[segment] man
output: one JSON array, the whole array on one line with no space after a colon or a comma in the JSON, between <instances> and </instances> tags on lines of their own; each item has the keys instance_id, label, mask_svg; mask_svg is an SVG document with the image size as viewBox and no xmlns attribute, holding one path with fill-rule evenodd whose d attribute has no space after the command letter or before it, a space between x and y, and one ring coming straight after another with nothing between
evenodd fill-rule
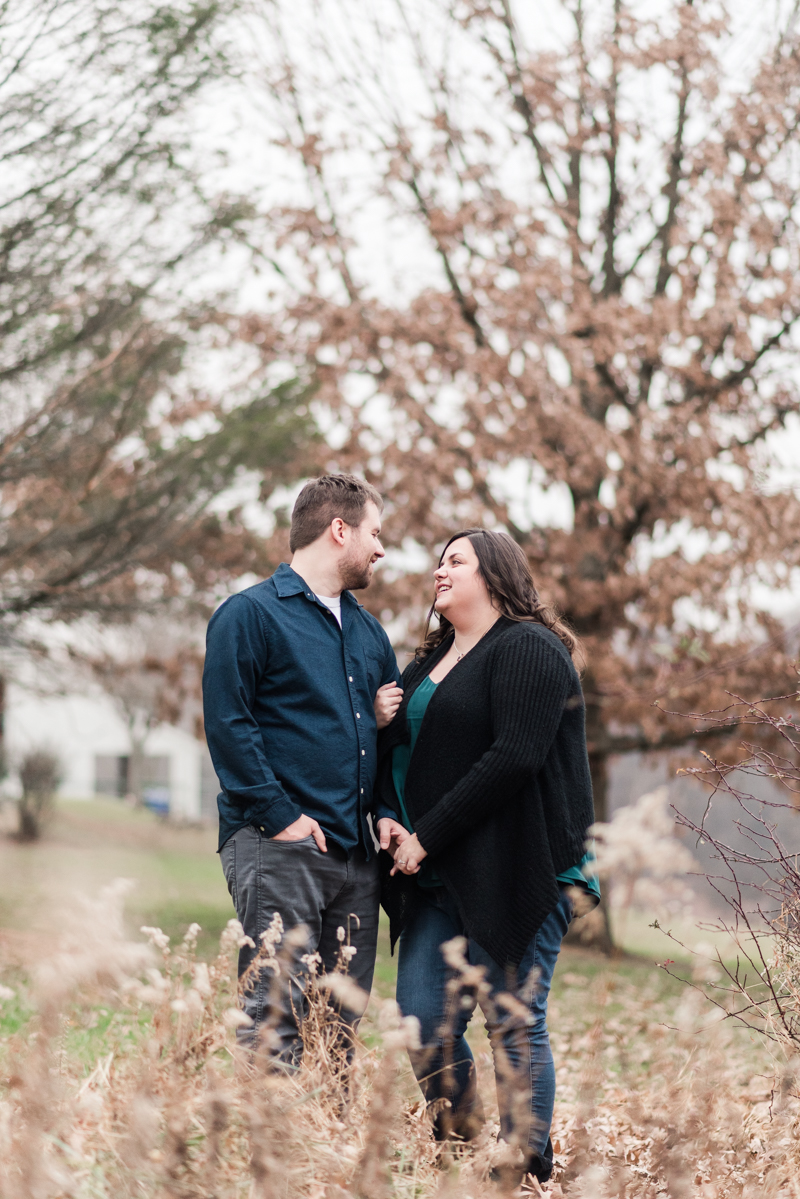
<instances>
[{"instance_id":1,"label":"man","mask_svg":"<svg viewBox=\"0 0 800 1199\"><path fill-rule=\"evenodd\" d=\"M385 555L380 542L382 500L376 489L354 476L332 475L312 480L302 489L293 510L290 534L291 565L281 564L272 577L226 600L209 622L203 686L206 737L222 790L218 797L221 861L239 920L256 947L246 945L239 954L239 975L248 970L276 911L287 931L303 924L309 934L305 951L319 953L325 971L334 968L340 947L339 928L356 952L350 963L350 977L368 994L373 976L378 924L378 864L367 819L372 810L376 760L376 729L391 721L402 696L396 659L385 631L350 592L368 587L375 563ZM269 1011L273 974L265 969L245 987L244 1010L253 1022L246 1039L254 1038L267 1016L272 1027L271 1053L290 1066L299 1062L301 1044L296 1013L302 1012L302 977L297 973L290 993L284 988L279 1012ZM388 812L380 822L381 842L387 847L408 835ZM354 1026L360 1013L346 1012L343 1018Z\"/></svg>"}]
</instances>

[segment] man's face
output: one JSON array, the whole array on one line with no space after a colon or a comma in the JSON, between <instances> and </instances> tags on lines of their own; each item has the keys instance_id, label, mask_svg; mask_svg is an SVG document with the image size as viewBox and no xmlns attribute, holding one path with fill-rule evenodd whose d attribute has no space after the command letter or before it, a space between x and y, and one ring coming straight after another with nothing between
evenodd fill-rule
<instances>
[{"instance_id":1,"label":"man's face","mask_svg":"<svg viewBox=\"0 0 800 1199\"><path fill-rule=\"evenodd\" d=\"M381 530L381 515L376 505L368 501L362 521L358 526L346 526L347 543L339 567L340 577L343 589L350 590L358 590L368 587L371 580L375 562L385 555L379 539Z\"/></svg>"}]
</instances>

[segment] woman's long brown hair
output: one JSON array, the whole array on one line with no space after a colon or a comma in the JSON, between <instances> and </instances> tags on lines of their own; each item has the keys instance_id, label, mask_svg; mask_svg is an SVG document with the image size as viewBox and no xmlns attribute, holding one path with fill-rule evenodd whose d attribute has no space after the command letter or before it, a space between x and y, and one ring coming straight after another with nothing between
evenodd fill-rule
<instances>
[{"instance_id":1,"label":"woman's long brown hair","mask_svg":"<svg viewBox=\"0 0 800 1199\"><path fill-rule=\"evenodd\" d=\"M563 620L555 608L542 602L536 587L528 560L520 546L506 533L477 528L469 528L453 534L445 546L439 560L440 566L449 545L462 538L469 538L478 559L478 570L486 586L494 606L504 616L514 621L539 623L550 629L557 635L573 657L580 652L578 639ZM424 640L416 652L416 658L419 662L440 645L452 630L453 626L444 615L438 614L439 625L431 630L431 622L435 612L435 599L427 616Z\"/></svg>"}]
</instances>

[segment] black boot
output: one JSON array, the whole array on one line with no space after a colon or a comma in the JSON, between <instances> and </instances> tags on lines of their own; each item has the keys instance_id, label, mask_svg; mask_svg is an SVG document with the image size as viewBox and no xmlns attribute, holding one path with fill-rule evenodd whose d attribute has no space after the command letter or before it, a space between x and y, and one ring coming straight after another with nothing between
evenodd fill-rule
<instances>
[{"instance_id":1,"label":"black boot","mask_svg":"<svg viewBox=\"0 0 800 1199\"><path fill-rule=\"evenodd\" d=\"M532 1175L538 1182L543 1183L550 1179L553 1169L553 1147L549 1137L547 1144L542 1154L527 1150L519 1162L501 1164L492 1168L489 1175L491 1180L501 1184L504 1189L511 1190L519 1186L527 1175Z\"/></svg>"}]
</instances>

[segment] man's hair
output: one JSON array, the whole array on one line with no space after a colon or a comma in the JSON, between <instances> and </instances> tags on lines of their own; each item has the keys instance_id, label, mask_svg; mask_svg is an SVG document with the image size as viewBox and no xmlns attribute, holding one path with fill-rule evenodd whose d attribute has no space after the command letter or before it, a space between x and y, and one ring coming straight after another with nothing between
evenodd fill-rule
<instances>
[{"instance_id":1,"label":"man's hair","mask_svg":"<svg viewBox=\"0 0 800 1199\"><path fill-rule=\"evenodd\" d=\"M354 476L340 474L323 476L309 481L300 492L292 512L289 546L292 553L311 544L328 528L333 519L340 518L349 526L358 526L363 519L367 504L372 501L381 513L384 507L382 498L376 489L365 481Z\"/></svg>"}]
</instances>

